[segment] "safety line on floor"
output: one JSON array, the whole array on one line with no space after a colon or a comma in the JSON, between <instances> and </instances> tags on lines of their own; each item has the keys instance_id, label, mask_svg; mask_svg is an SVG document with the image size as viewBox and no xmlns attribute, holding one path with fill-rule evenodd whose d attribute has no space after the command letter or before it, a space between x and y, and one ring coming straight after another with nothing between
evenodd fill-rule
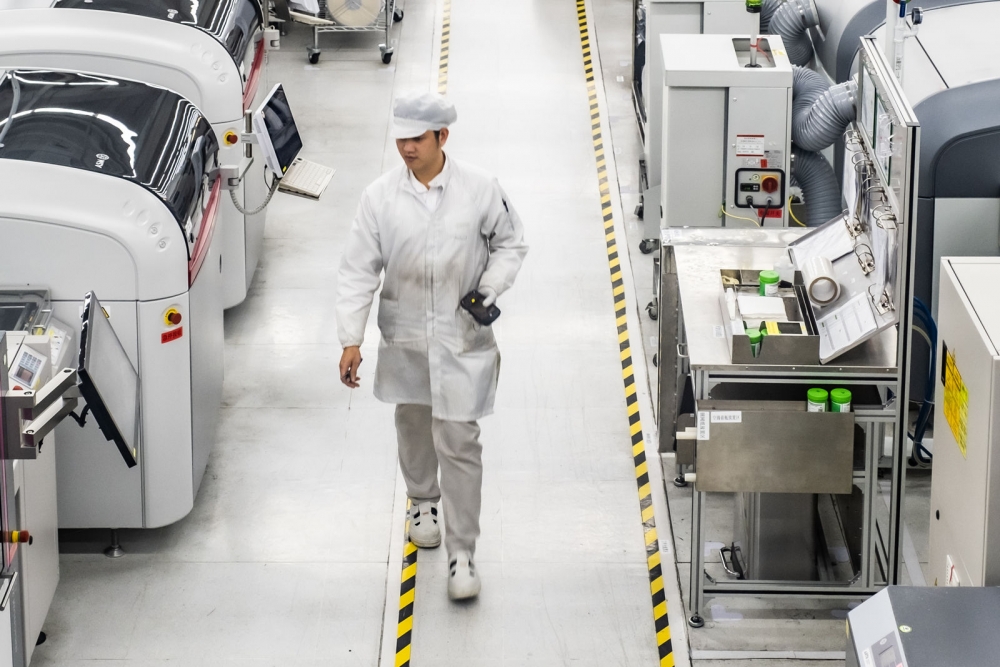
<instances>
[{"instance_id":1,"label":"safety line on floor","mask_svg":"<svg viewBox=\"0 0 1000 667\"><path fill-rule=\"evenodd\" d=\"M614 217L605 154L601 119L590 39L590 33L585 0L577 0L578 21L592 127L593 145L598 175L605 234L613 295L627 410L646 549L647 563L660 667L674 667L674 662L662 569L646 455L627 321L627 308L624 283L616 238Z\"/></svg>"},{"instance_id":2,"label":"safety line on floor","mask_svg":"<svg viewBox=\"0 0 1000 667\"><path fill-rule=\"evenodd\" d=\"M451 0L444 0L442 11L442 26L440 47L438 88L438 92L443 95L447 93L448 83L448 75L450 44L451 20Z\"/></svg>"},{"instance_id":3,"label":"safety line on floor","mask_svg":"<svg viewBox=\"0 0 1000 667\"><path fill-rule=\"evenodd\" d=\"M411 507L411 501L407 500L407 516L404 526L404 533L405 537L402 561L396 646L395 667L409 667L410 661L417 568L417 547L409 540L409 511Z\"/></svg>"}]
</instances>

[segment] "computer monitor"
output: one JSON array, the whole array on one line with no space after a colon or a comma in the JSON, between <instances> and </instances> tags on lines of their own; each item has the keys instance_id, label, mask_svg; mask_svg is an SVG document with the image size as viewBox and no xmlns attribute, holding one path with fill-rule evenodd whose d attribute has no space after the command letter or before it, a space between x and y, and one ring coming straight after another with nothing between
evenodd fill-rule
<instances>
[{"instance_id":1,"label":"computer monitor","mask_svg":"<svg viewBox=\"0 0 1000 667\"><path fill-rule=\"evenodd\" d=\"M271 91L253 116L253 127L256 138L263 151L267 165L279 178L285 174L301 150L303 145L282 85L278 83Z\"/></svg>"},{"instance_id":2,"label":"computer monitor","mask_svg":"<svg viewBox=\"0 0 1000 667\"><path fill-rule=\"evenodd\" d=\"M129 469L137 465L137 450L139 430L139 377L95 294L91 291L85 298L83 311L79 370L80 390L90 410L106 439L115 443Z\"/></svg>"}]
</instances>

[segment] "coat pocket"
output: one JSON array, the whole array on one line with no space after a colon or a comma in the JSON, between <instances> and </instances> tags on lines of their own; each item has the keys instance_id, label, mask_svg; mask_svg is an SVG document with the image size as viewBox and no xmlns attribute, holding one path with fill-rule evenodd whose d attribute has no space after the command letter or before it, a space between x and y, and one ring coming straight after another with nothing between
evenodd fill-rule
<instances>
[{"instance_id":1,"label":"coat pocket","mask_svg":"<svg viewBox=\"0 0 1000 667\"><path fill-rule=\"evenodd\" d=\"M496 346L495 338L492 327L479 324L465 309L460 307L458 313L459 332L461 336L461 348L463 352L489 349Z\"/></svg>"},{"instance_id":2,"label":"coat pocket","mask_svg":"<svg viewBox=\"0 0 1000 667\"><path fill-rule=\"evenodd\" d=\"M387 342L395 342L399 317L399 303L397 300L381 297L378 312L377 323L383 339Z\"/></svg>"}]
</instances>

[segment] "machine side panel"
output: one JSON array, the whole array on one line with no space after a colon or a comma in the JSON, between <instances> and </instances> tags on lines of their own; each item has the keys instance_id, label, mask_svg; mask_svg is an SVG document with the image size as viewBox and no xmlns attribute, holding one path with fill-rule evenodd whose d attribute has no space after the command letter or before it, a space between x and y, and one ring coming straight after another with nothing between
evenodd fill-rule
<instances>
[{"instance_id":1,"label":"machine side panel","mask_svg":"<svg viewBox=\"0 0 1000 667\"><path fill-rule=\"evenodd\" d=\"M105 439L92 417L83 430L72 420L65 420L55 430L59 528L142 528L142 471L145 465L142 449L144 443L140 442L139 466L128 469L114 444ZM110 322L134 366L138 367L138 353L136 321L136 302L101 300ZM81 285L81 294L76 299L53 302L53 316L74 327L74 341L80 341L80 321L83 292L85 288Z\"/></svg>"},{"instance_id":2,"label":"machine side panel","mask_svg":"<svg viewBox=\"0 0 1000 667\"><path fill-rule=\"evenodd\" d=\"M665 226L719 226L720 207L723 199L724 152L720 148L724 145L726 134L725 106L726 89L670 87L664 89L663 126L665 130L664 139L662 203ZM691 183L698 183L701 187L691 188Z\"/></svg>"},{"instance_id":3,"label":"machine side panel","mask_svg":"<svg viewBox=\"0 0 1000 667\"><path fill-rule=\"evenodd\" d=\"M0 283L44 286L50 290L51 298L56 301L77 300L81 302L87 291L95 291L102 300L118 301L135 299L138 292L136 266L127 248L110 237L58 224L0 217L0 238L17 240L12 243L0 243ZM61 262L41 261L44 256L66 258ZM79 313L75 313L68 322L79 322Z\"/></svg>"},{"instance_id":4,"label":"machine side panel","mask_svg":"<svg viewBox=\"0 0 1000 667\"><path fill-rule=\"evenodd\" d=\"M143 527L154 528L173 523L187 514L193 506L193 492L190 473L192 464L191 443L191 346L195 336L191 329L195 319L189 306L189 294L183 294L176 297L139 303L138 310L139 336L139 351L143 373L141 377L142 435L139 458L143 465L144 507ZM163 333L177 330L165 325L165 314L171 307L181 313L183 334L179 337L164 338ZM213 260L210 254L202 271L214 268L207 263ZM216 270L218 266L218 254L216 250L214 261Z\"/></svg>"},{"instance_id":5,"label":"machine side panel","mask_svg":"<svg viewBox=\"0 0 1000 667\"><path fill-rule=\"evenodd\" d=\"M59 560L56 470L56 434L50 434L45 439L36 459L21 461L24 478L23 494L25 521L24 525L30 530L33 540L29 557L21 561L24 574L26 653L29 661L49 610L59 581Z\"/></svg>"},{"instance_id":6,"label":"machine side panel","mask_svg":"<svg viewBox=\"0 0 1000 667\"><path fill-rule=\"evenodd\" d=\"M706 34L750 34L759 29L759 15L747 12L745 2L735 2L731 0L725 1L709 1L704 3L703 28L702 32Z\"/></svg>"},{"instance_id":7,"label":"machine side panel","mask_svg":"<svg viewBox=\"0 0 1000 667\"><path fill-rule=\"evenodd\" d=\"M774 207L782 210L781 218L766 221L768 225L787 226L787 211L785 204L788 188L790 158L787 139L790 135L789 100L790 92L788 88L754 88L729 88L729 119L727 131L726 194L727 207L739 198L737 171L743 169L756 169L762 167L761 157L768 157L767 169L781 169L784 173L785 185L776 192ZM746 139L741 144L741 137L759 137L759 144L750 149L751 155L744 154ZM744 210L736 214L746 217L757 217L752 210Z\"/></svg>"},{"instance_id":8,"label":"machine side panel","mask_svg":"<svg viewBox=\"0 0 1000 667\"><path fill-rule=\"evenodd\" d=\"M952 256L1000 256L1000 199L990 198L938 198L934 200L933 231L933 274L932 291L933 309L936 314L939 301L939 292L942 258ZM918 218L922 227L925 220Z\"/></svg>"},{"instance_id":9,"label":"machine side panel","mask_svg":"<svg viewBox=\"0 0 1000 667\"><path fill-rule=\"evenodd\" d=\"M936 375L934 471L931 490L930 567L932 581L939 585L946 585L949 579L949 557L954 565L962 586L998 585L1000 581L985 580L986 514L991 453L988 446L993 359L986 347L975 319L975 312L949 262L944 260L939 309L939 369L947 366L947 358L941 354L942 348L951 356L967 392L966 451L964 455L945 414L946 399L940 371ZM949 383L956 386L957 380L952 376Z\"/></svg>"},{"instance_id":10,"label":"machine side panel","mask_svg":"<svg viewBox=\"0 0 1000 667\"><path fill-rule=\"evenodd\" d=\"M663 54L660 45L659 34L698 33L702 32L702 2L683 3L679 2L653 2L648 5L646 31L646 64L644 70L645 81L643 87L647 118L644 151L648 189L642 193L647 212L644 216L644 238L659 238L660 217L657 208L662 198L661 189L663 125L664 67Z\"/></svg>"},{"instance_id":11,"label":"machine side panel","mask_svg":"<svg viewBox=\"0 0 1000 667\"><path fill-rule=\"evenodd\" d=\"M224 363L224 327L221 297L221 275L219 271L219 258L218 243L213 243L209 256L189 294L191 315L191 332L192 420L193 438L192 469L188 470L193 486L193 494L197 494L207 463L215 442L222 396Z\"/></svg>"}]
</instances>

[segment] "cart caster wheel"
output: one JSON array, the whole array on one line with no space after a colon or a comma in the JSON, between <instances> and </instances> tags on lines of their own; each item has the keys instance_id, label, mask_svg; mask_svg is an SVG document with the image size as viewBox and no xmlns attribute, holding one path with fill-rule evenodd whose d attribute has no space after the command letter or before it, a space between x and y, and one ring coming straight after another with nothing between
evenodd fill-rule
<instances>
[{"instance_id":1,"label":"cart caster wheel","mask_svg":"<svg viewBox=\"0 0 1000 667\"><path fill-rule=\"evenodd\" d=\"M639 247L640 251L644 254L650 254L657 249L658 245L658 241L654 239L645 239L640 242Z\"/></svg>"},{"instance_id":2,"label":"cart caster wheel","mask_svg":"<svg viewBox=\"0 0 1000 667\"><path fill-rule=\"evenodd\" d=\"M314 65L318 63L320 59L320 52L311 52L308 57L309 62Z\"/></svg>"},{"instance_id":3,"label":"cart caster wheel","mask_svg":"<svg viewBox=\"0 0 1000 667\"><path fill-rule=\"evenodd\" d=\"M654 354L652 361L654 367L658 367L658 355L656 354Z\"/></svg>"},{"instance_id":4,"label":"cart caster wheel","mask_svg":"<svg viewBox=\"0 0 1000 667\"><path fill-rule=\"evenodd\" d=\"M693 614L689 619L689 625L693 628L702 628L704 625L704 619L698 614Z\"/></svg>"},{"instance_id":5,"label":"cart caster wheel","mask_svg":"<svg viewBox=\"0 0 1000 667\"><path fill-rule=\"evenodd\" d=\"M683 488L688 486L688 482L683 478L685 477L679 475L679 476L675 477L673 481L674 486L678 488Z\"/></svg>"},{"instance_id":6,"label":"cart caster wheel","mask_svg":"<svg viewBox=\"0 0 1000 667\"><path fill-rule=\"evenodd\" d=\"M653 301L646 306L646 310L648 315L650 319L654 321L658 320L658 307Z\"/></svg>"},{"instance_id":7,"label":"cart caster wheel","mask_svg":"<svg viewBox=\"0 0 1000 667\"><path fill-rule=\"evenodd\" d=\"M643 220L644 210L644 205L641 203L635 207L634 213L639 220Z\"/></svg>"},{"instance_id":8,"label":"cart caster wheel","mask_svg":"<svg viewBox=\"0 0 1000 667\"><path fill-rule=\"evenodd\" d=\"M404 17L404 10L397 10L394 13L393 18L394 24L402 21Z\"/></svg>"},{"instance_id":9,"label":"cart caster wheel","mask_svg":"<svg viewBox=\"0 0 1000 667\"><path fill-rule=\"evenodd\" d=\"M41 632L40 632L38 637L36 641L36 646L39 646L45 643L47 639L47 634L43 631Z\"/></svg>"},{"instance_id":10,"label":"cart caster wheel","mask_svg":"<svg viewBox=\"0 0 1000 667\"><path fill-rule=\"evenodd\" d=\"M393 53L384 53L381 57L382 62L387 65L390 64L392 57Z\"/></svg>"}]
</instances>

